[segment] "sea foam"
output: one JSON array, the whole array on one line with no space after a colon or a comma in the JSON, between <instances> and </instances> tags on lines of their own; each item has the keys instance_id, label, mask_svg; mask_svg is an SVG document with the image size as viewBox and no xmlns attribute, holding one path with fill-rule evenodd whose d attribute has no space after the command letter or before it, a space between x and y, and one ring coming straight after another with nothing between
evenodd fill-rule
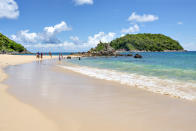
<instances>
[{"instance_id":1,"label":"sea foam","mask_svg":"<svg viewBox=\"0 0 196 131\"><path fill-rule=\"evenodd\" d=\"M196 83L192 82L184 82L176 80L162 79L157 77L147 76L137 74L133 73L132 74L128 73L120 72L113 70L105 69L101 69L84 66L67 66L57 65L60 67L69 70L86 75L92 77L96 78L101 79L118 82L122 84L147 90L148 91L165 95L170 95L170 96L182 99L191 100L195 100L196 98Z\"/></svg>"}]
</instances>

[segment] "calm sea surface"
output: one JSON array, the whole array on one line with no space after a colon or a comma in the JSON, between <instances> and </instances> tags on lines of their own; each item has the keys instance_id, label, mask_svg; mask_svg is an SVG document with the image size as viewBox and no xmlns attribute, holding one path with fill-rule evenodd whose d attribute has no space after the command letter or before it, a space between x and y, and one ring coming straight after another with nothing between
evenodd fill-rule
<instances>
[{"instance_id":1,"label":"calm sea surface","mask_svg":"<svg viewBox=\"0 0 196 131\"><path fill-rule=\"evenodd\" d=\"M107 57L109 58L103 57L97 57L83 58L80 62L76 59L68 60L67 61L77 65L93 67L104 69L110 69L122 72L133 73L137 73L142 75L151 76L156 76L162 78L185 80L185 81L190 80L196 81L196 52L174 52L176 53L171 52L167 53L163 52L156 52L148 53L150 52L146 53L140 53L143 57L143 59L135 59L132 57L116 57L118 58L112 57Z\"/></svg>"},{"instance_id":2,"label":"calm sea surface","mask_svg":"<svg viewBox=\"0 0 196 131\"><path fill-rule=\"evenodd\" d=\"M139 53L144 57L141 59L136 59L132 57L96 57L82 58L82 60L75 59L69 60L63 60L65 61L62 67L94 77L102 79L112 80L117 81L123 84L127 84L131 86L135 85L141 88L146 88L151 91L155 92L159 92L163 94L168 94L172 95L176 97L181 97L187 99L195 99L196 95L196 52L148 52L144 53Z\"/></svg>"}]
</instances>

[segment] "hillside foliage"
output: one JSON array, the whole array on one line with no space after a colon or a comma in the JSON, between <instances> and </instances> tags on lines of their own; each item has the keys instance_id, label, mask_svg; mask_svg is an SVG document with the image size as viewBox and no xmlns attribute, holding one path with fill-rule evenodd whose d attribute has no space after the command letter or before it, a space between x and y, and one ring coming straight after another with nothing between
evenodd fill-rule
<instances>
[{"instance_id":1,"label":"hillside foliage","mask_svg":"<svg viewBox=\"0 0 196 131\"><path fill-rule=\"evenodd\" d=\"M15 42L11 40L2 34L0 32L0 52L22 52L26 50L22 45Z\"/></svg>"},{"instance_id":2,"label":"hillside foliage","mask_svg":"<svg viewBox=\"0 0 196 131\"><path fill-rule=\"evenodd\" d=\"M137 51L157 51L174 50L183 50L183 48L179 43L178 41L174 40L171 38L167 36L160 34L155 34L145 33L143 34L128 34L122 37L118 38L114 40L109 43L111 47L112 47L116 50ZM99 51L103 49L105 43L100 42L94 50L97 51Z\"/></svg>"}]
</instances>

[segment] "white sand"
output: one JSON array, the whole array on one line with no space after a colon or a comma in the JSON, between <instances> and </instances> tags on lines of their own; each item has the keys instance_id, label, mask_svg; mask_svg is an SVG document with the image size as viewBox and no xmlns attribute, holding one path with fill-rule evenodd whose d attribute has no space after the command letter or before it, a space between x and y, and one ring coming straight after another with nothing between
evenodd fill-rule
<instances>
[{"instance_id":1,"label":"white sand","mask_svg":"<svg viewBox=\"0 0 196 131\"><path fill-rule=\"evenodd\" d=\"M59 84L64 84L67 88L67 96L73 96L74 91L76 94L73 99L63 99L63 100L68 100L68 104L63 106L67 108L53 108L53 105L47 105L52 108L45 108L53 111L51 112L46 110L44 115L36 109L29 105L24 104L6 92L6 85L0 84L0 131L54 131L58 130L67 131L136 131L195 131L196 127L195 125L196 119L196 106L195 101L192 102L173 98L166 96L155 94L133 87L127 87L114 82L110 82L92 78L67 70L60 69L56 67L56 72L64 73L63 78L64 83L59 82ZM23 64L21 63L31 62L35 60L34 56L14 56L0 55L0 80L2 81L6 78L6 74L3 73L2 68L8 65ZM60 76L56 78L55 74L52 79L53 80L61 78ZM81 88L85 86L87 93ZM75 87L76 86L80 87L77 91ZM60 89L63 89L61 85L59 85ZM58 88L57 84L54 89ZM95 101L92 103L92 98ZM63 96L66 96L64 93ZM35 107L40 108L34 105ZM80 106L82 102L82 106Z\"/></svg>"},{"instance_id":2,"label":"white sand","mask_svg":"<svg viewBox=\"0 0 196 131\"><path fill-rule=\"evenodd\" d=\"M58 127L55 122L49 119L36 109L19 101L15 98L7 93L6 90L7 86L1 83L0 84L0 131L57 131ZM35 61L35 56L24 56L14 55L16 56L10 55L0 55L0 82L2 82L8 76L3 72L2 68L3 68L9 65L13 65L26 63ZM48 57L43 58L46 59L50 57Z\"/></svg>"}]
</instances>

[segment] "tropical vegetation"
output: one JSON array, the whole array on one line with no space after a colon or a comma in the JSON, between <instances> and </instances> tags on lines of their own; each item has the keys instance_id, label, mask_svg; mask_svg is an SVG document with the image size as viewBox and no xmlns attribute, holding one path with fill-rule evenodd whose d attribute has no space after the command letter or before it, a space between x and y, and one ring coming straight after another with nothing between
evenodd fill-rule
<instances>
[{"instance_id":1,"label":"tropical vegetation","mask_svg":"<svg viewBox=\"0 0 196 131\"><path fill-rule=\"evenodd\" d=\"M18 53L25 51L27 50L22 45L17 43L12 40L11 40L7 37L4 35L0 33L0 52L6 52L4 53L15 52L20 52Z\"/></svg>"},{"instance_id":2,"label":"tropical vegetation","mask_svg":"<svg viewBox=\"0 0 196 131\"><path fill-rule=\"evenodd\" d=\"M171 38L162 34L155 34L146 33L142 34L128 34L122 37L116 39L108 43L104 43L100 42L97 46L97 47L92 50L96 51L100 51L103 50L106 44L109 44L113 49L118 50L135 51L157 51L174 50L183 50L183 48L179 43L178 41L174 40Z\"/></svg>"}]
</instances>

